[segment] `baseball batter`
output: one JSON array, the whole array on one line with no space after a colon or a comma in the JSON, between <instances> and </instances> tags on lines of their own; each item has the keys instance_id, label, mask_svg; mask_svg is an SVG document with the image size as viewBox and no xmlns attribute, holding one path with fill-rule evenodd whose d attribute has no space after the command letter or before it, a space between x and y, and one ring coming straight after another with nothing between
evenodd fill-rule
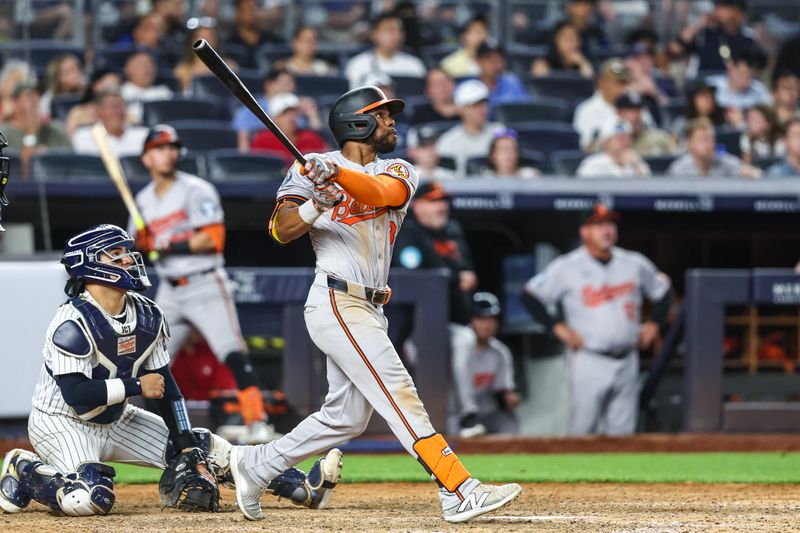
<instances>
[{"instance_id":1,"label":"baseball batter","mask_svg":"<svg viewBox=\"0 0 800 533\"><path fill-rule=\"evenodd\" d=\"M554 260L543 272L528 281L523 301L534 316L568 347L571 404L568 432L574 435L604 432L612 436L634 433L638 414L639 347L646 348L652 344L666 320L671 301L670 279L641 254L616 247L618 214L603 205L597 205L579 229L584 246ZM645 298L654 303L651 320L641 323L641 308ZM555 319L545 307L558 304L563 308L563 320Z\"/></svg>"},{"instance_id":2,"label":"baseball batter","mask_svg":"<svg viewBox=\"0 0 800 533\"><path fill-rule=\"evenodd\" d=\"M172 333L168 347L170 353L177 353L193 326L204 336L218 359L230 366L240 390L239 399L247 431L244 438L245 443L267 442L275 437L272 428L265 423L267 419L259 380L255 372L242 337L228 277L223 267L225 238L224 216L218 193L212 184L200 178L177 170L181 144L175 131L171 126L159 125L151 129L144 143L142 161L151 174L152 181L136 195L136 200L148 229L136 238L143 251L157 250L160 256L154 267L161 281L155 300L168 317ZM128 225L131 232L135 228L132 218Z\"/></svg>"},{"instance_id":3,"label":"baseball batter","mask_svg":"<svg viewBox=\"0 0 800 533\"><path fill-rule=\"evenodd\" d=\"M151 286L139 253L131 251L134 241L120 227L100 224L67 240L62 260L70 276L65 290L70 299L60 307L49 326L43 351L44 361L35 389L28 430L36 454L20 449L11 450L5 457L0 478L0 508L9 513L18 512L34 500L49 506L54 513L75 516L109 514L114 504L114 468L103 462L116 461L166 469L159 486L163 505L193 510L217 510L219 495L216 478L227 482L230 444L205 430L191 429L183 398L169 370L170 359L166 346L170 334L162 311L151 301L137 293ZM307 507L320 507L329 499L330 479L321 474L340 469L340 451L334 450L312 467L308 479L300 470L290 469L278 476L268 490ZM139 396L156 400L161 417L128 404L128 397Z\"/></svg>"},{"instance_id":4,"label":"baseball batter","mask_svg":"<svg viewBox=\"0 0 800 533\"><path fill-rule=\"evenodd\" d=\"M346 93L333 105L328 122L341 149L323 154L310 154L305 168L292 168L278 192L278 203L270 222L270 234L283 245L309 232L317 260L316 276L305 305L305 319L311 339L327 356L329 390L321 409L308 417L287 435L266 445L233 448L230 459L239 508L251 520L263 518L259 500L262 491L278 473L310 456L362 433L375 409L385 420L408 452L422 464L441 488L439 496L446 521L461 522L503 506L522 491L517 483L494 487L474 479L432 425L412 381L388 337L383 307L392 295L386 282L394 243L417 183L416 170L402 159L379 159L378 154L393 152L397 141L394 116L405 107L402 100L388 99L378 87L365 86Z\"/></svg>"}]
</instances>

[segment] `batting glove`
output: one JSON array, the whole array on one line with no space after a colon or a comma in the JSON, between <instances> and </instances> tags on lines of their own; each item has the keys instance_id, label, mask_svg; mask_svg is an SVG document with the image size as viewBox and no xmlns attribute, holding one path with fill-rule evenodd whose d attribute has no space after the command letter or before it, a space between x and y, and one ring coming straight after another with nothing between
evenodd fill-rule
<instances>
[{"instance_id":1,"label":"batting glove","mask_svg":"<svg viewBox=\"0 0 800 533\"><path fill-rule=\"evenodd\" d=\"M344 192L336 185L330 182L320 185L316 185L313 190L312 197L314 205L319 211L323 212L328 210L342 202L344 198Z\"/></svg>"},{"instance_id":2,"label":"batting glove","mask_svg":"<svg viewBox=\"0 0 800 533\"><path fill-rule=\"evenodd\" d=\"M339 169L335 163L315 155L307 156L306 164L303 168L302 174L316 185L321 185L335 178L338 174Z\"/></svg>"}]
</instances>

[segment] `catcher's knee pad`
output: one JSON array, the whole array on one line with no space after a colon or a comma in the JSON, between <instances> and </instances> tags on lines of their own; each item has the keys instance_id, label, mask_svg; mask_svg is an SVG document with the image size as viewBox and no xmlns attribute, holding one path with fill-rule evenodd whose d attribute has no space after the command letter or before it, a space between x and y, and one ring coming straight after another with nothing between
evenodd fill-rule
<instances>
[{"instance_id":1,"label":"catcher's knee pad","mask_svg":"<svg viewBox=\"0 0 800 533\"><path fill-rule=\"evenodd\" d=\"M81 516L104 515L109 514L115 502L115 495L113 489L113 478L116 473L113 467L102 463L84 463L78 466L77 472L65 476L63 487L58 490L56 496L61 511L68 516Z\"/></svg>"},{"instance_id":2,"label":"catcher's knee pad","mask_svg":"<svg viewBox=\"0 0 800 533\"><path fill-rule=\"evenodd\" d=\"M436 434L417 440L412 447L418 455L418 460L437 482L441 486L450 492L454 492L463 482L471 477L469 473L456 455L451 449L441 434Z\"/></svg>"}]
</instances>

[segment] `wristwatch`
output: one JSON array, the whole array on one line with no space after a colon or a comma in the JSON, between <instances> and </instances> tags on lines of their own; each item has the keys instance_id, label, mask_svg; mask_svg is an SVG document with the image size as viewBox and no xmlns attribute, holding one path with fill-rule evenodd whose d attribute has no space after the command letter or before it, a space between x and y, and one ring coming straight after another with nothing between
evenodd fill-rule
<instances>
[{"instance_id":1,"label":"wristwatch","mask_svg":"<svg viewBox=\"0 0 800 533\"><path fill-rule=\"evenodd\" d=\"M35 146L38 144L38 140L36 136L37 135L31 134L25 134L22 139L22 143L24 147L30 147Z\"/></svg>"}]
</instances>

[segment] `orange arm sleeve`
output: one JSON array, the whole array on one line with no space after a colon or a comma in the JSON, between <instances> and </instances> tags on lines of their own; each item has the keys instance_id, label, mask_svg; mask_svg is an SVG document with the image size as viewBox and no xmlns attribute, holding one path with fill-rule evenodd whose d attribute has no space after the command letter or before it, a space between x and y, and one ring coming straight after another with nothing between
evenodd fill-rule
<instances>
[{"instance_id":1,"label":"orange arm sleeve","mask_svg":"<svg viewBox=\"0 0 800 533\"><path fill-rule=\"evenodd\" d=\"M339 167L339 172L334 181L359 202L372 207L400 207L409 199L410 189L402 179L393 177L387 174L371 175L350 169Z\"/></svg>"},{"instance_id":2,"label":"orange arm sleeve","mask_svg":"<svg viewBox=\"0 0 800 533\"><path fill-rule=\"evenodd\" d=\"M224 250L226 235L225 227L223 223L218 223L202 227L197 232L203 233L210 237L214 244L214 251L221 254Z\"/></svg>"}]
</instances>

